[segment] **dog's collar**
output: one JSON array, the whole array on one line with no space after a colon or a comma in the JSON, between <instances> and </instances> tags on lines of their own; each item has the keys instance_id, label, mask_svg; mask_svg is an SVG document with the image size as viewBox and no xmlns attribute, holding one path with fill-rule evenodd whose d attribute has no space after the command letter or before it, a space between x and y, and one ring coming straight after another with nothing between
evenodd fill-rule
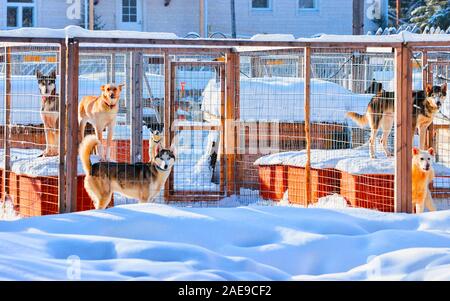
<instances>
[{"instance_id":1,"label":"dog's collar","mask_svg":"<svg viewBox=\"0 0 450 301\"><path fill-rule=\"evenodd\" d=\"M106 105L107 106L111 109L112 109L118 104L116 103L117 104L112 104L108 103L104 98L103 101Z\"/></svg>"}]
</instances>

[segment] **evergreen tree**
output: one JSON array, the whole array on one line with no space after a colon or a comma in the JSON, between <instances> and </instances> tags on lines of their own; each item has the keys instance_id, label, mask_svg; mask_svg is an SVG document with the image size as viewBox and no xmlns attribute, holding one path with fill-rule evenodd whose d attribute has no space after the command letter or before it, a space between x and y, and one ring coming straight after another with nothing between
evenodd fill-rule
<instances>
[{"instance_id":1,"label":"evergreen tree","mask_svg":"<svg viewBox=\"0 0 450 301\"><path fill-rule=\"evenodd\" d=\"M410 22L418 26L423 30L426 26L430 26L438 27L438 26L442 29L447 29L450 25L450 6L448 0L425 0L425 4L418 7L411 12L411 17Z\"/></svg>"}]
</instances>

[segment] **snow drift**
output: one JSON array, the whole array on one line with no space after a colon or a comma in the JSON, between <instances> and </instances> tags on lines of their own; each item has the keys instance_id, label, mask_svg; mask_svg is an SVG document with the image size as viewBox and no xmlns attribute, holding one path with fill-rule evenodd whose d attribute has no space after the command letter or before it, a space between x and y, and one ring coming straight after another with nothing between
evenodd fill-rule
<instances>
[{"instance_id":1,"label":"snow drift","mask_svg":"<svg viewBox=\"0 0 450 301\"><path fill-rule=\"evenodd\" d=\"M418 215L390 214L351 208L337 210L270 206L265 207L213 208L176 208L165 205L152 204L119 206L105 211L95 211L24 219L11 222L0 222L0 280L62 280L75 276L82 280L285 280L320 279L360 280L367 279L429 280L450 280L450 211L442 211ZM73 274L74 263L78 262L79 272Z\"/></svg>"}]
</instances>

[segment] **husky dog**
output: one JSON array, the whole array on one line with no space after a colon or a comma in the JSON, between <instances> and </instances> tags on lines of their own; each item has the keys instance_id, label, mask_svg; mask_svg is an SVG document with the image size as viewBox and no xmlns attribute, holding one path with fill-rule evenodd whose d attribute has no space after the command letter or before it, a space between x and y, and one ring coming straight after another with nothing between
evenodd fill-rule
<instances>
[{"instance_id":1,"label":"husky dog","mask_svg":"<svg viewBox=\"0 0 450 301\"><path fill-rule=\"evenodd\" d=\"M121 92L124 84L117 85L111 84L107 84L100 87L101 92L100 96L84 96L78 106L78 117L80 128L79 142L84 136L85 127L88 122L93 125L97 137L101 142L102 138L103 129L108 128L106 150L106 154L100 154L103 160L108 161L110 156L110 146L112 141L113 133L116 121L116 117L119 109L118 104ZM101 144L97 147L101 150Z\"/></svg>"},{"instance_id":2,"label":"husky dog","mask_svg":"<svg viewBox=\"0 0 450 301\"><path fill-rule=\"evenodd\" d=\"M58 155L59 129L59 95L56 94L56 71L51 72L49 75L44 75L37 69L36 75L39 87L41 98L41 104L40 115L44 125L46 144L45 150L43 152L39 157L54 156Z\"/></svg>"},{"instance_id":3,"label":"husky dog","mask_svg":"<svg viewBox=\"0 0 450 301\"><path fill-rule=\"evenodd\" d=\"M429 189L429 185L432 181L434 177L434 171L432 165L434 154L434 149L432 148L428 149L428 151L422 151L416 148L413 148L412 153L413 153L412 164L412 199L413 205L416 209L416 213L423 213L425 205L429 211L434 211L436 210L433 202L431 193Z\"/></svg>"},{"instance_id":4,"label":"husky dog","mask_svg":"<svg viewBox=\"0 0 450 301\"><path fill-rule=\"evenodd\" d=\"M381 142L383 146L386 156L392 156L388 149L387 144L388 137L391 131L395 116L394 117L395 107L394 92L387 92L382 89L382 84L373 81L371 85L365 92L377 94L371 100L368 105L366 113L362 115L355 112L347 112L346 116L350 118L363 128L368 123L371 129L370 144L370 154L371 158L375 158L375 142L376 134L381 126L382 132ZM428 126L432 123L434 116L439 110L446 97L447 85L443 84L442 86L437 86L427 85L426 91L413 91L413 121L412 125L413 129L418 129L420 140L420 148L425 148L426 132Z\"/></svg>"},{"instance_id":5,"label":"husky dog","mask_svg":"<svg viewBox=\"0 0 450 301\"><path fill-rule=\"evenodd\" d=\"M155 159L158 153L159 149L163 148L162 147L162 138L161 133L157 130L154 131L150 130L151 132L151 136L149 149L150 155L150 162L153 162Z\"/></svg>"},{"instance_id":6,"label":"husky dog","mask_svg":"<svg viewBox=\"0 0 450 301\"><path fill-rule=\"evenodd\" d=\"M131 164L127 163L101 162L92 165L90 159L90 155L94 147L100 143L99 139L94 135L87 135L81 143L79 150L79 154L85 174L84 186L88 194L92 199L96 209L105 209L110 202L113 193L117 192L124 196L136 199L140 202L151 202L164 185L168 177L175 162L175 157L173 150L160 148L153 162L145 163L137 163Z\"/></svg>"}]
</instances>

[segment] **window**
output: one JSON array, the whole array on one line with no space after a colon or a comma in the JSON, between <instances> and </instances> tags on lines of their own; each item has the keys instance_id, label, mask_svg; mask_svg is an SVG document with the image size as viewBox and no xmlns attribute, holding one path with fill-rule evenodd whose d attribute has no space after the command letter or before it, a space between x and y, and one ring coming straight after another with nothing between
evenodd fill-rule
<instances>
[{"instance_id":1,"label":"window","mask_svg":"<svg viewBox=\"0 0 450 301\"><path fill-rule=\"evenodd\" d=\"M7 0L7 28L34 27L34 17L35 19L34 13L35 7L34 0Z\"/></svg>"},{"instance_id":2,"label":"window","mask_svg":"<svg viewBox=\"0 0 450 301\"><path fill-rule=\"evenodd\" d=\"M271 4L272 0L252 0L251 5L252 9L259 10L270 10L271 8Z\"/></svg>"},{"instance_id":3,"label":"window","mask_svg":"<svg viewBox=\"0 0 450 301\"><path fill-rule=\"evenodd\" d=\"M122 22L137 22L137 0L122 0Z\"/></svg>"},{"instance_id":4,"label":"window","mask_svg":"<svg viewBox=\"0 0 450 301\"><path fill-rule=\"evenodd\" d=\"M297 7L301 10L313 10L318 9L317 0L299 0L298 3L299 6Z\"/></svg>"}]
</instances>

